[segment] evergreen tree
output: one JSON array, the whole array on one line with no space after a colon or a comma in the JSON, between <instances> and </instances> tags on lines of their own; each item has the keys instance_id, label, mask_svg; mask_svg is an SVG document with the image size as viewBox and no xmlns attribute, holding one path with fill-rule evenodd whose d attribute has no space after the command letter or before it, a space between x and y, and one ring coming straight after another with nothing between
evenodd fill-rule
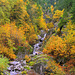
<instances>
[{"instance_id":1,"label":"evergreen tree","mask_svg":"<svg viewBox=\"0 0 75 75\"><path fill-rule=\"evenodd\" d=\"M71 7L72 18L71 18L74 23L75 23L75 0L73 0L72 9Z\"/></svg>"}]
</instances>

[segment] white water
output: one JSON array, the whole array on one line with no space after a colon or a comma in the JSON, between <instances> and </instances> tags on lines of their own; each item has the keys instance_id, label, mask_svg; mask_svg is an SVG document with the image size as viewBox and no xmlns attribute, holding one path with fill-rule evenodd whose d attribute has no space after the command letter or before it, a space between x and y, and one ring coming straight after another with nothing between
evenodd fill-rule
<instances>
[{"instance_id":1,"label":"white water","mask_svg":"<svg viewBox=\"0 0 75 75\"><path fill-rule=\"evenodd\" d=\"M41 48L38 46L42 45L42 42L38 41L40 42L34 45L33 55L34 55L38 54L38 50ZM45 33L44 36L44 37L39 40L43 40L42 41L45 39L46 35Z\"/></svg>"},{"instance_id":2,"label":"white water","mask_svg":"<svg viewBox=\"0 0 75 75\"><path fill-rule=\"evenodd\" d=\"M45 33L43 39L40 35L39 37L41 41L40 41L36 44L34 46L33 55L34 55L38 54L40 47L41 45L42 47L42 43L46 36L46 35ZM11 75L18 75L22 73L19 71L15 71L15 67L13 72L11 69L10 74ZM21 63L14 61L13 61L11 64L15 66L16 65ZM42 30L42 32L43 32L43 31Z\"/></svg>"}]
</instances>

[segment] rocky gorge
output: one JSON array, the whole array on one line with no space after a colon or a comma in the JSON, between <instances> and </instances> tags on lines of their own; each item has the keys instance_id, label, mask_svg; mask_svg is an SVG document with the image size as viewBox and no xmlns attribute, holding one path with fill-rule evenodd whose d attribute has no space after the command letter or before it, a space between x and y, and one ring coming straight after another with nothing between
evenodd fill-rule
<instances>
[{"instance_id":1,"label":"rocky gorge","mask_svg":"<svg viewBox=\"0 0 75 75\"><path fill-rule=\"evenodd\" d=\"M45 68L44 68L47 65L43 63L49 60L44 58L47 58L45 55L43 55L43 52L41 51L41 49L44 39L46 41L45 39L47 37L47 33L44 30L41 30L41 35L38 35L38 43L37 43L33 46L35 48L33 49L33 54L31 54L29 55L31 57L31 60L30 63L27 63L26 60L19 60L19 58L18 59L16 59L14 61L12 61L9 63L9 67L7 68L7 71L10 75L25 75L27 73L28 75L44 75L44 72L45 72ZM23 58L23 56L17 55ZM41 59L44 61L44 62L41 61ZM30 63L32 63L32 65ZM8 75L7 73L6 75ZM51 32L50 32L51 33ZM42 59L43 58L43 59ZM35 62L35 63L34 63ZM34 64L33 64L34 63Z\"/></svg>"}]
</instances>

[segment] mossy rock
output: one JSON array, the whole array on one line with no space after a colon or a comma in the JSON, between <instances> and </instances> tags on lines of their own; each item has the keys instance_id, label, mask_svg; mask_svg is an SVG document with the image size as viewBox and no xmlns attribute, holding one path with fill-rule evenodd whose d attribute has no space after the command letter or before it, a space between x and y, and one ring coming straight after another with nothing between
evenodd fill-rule
<instances>
[{"instance_id":1,"label":"mossy rock","mask_svg":"<svg viewBox=\"0 0 75 75\"><path fill-rule=\"evenodd\" d=\"M24 66L25 69L30 70L30 67L28 66Z\"/></svg>"},{"instance_id":2,"label":"mossy rock","mask_svg":"<svg viewBox=\"0 0 75 75\"><path fill-rule=\"evenodd\" d=\"M23 71L20 73L24 74L27 74L27 71Z\"/></svg>"},{"instance_id":3,"label":"mossy rock","mask_svg":"<svg viewBox=\"0 0 75 75\"><path fill-rule=\"evenodd\" d=\"M32 61L29 63L29 66L33 66L35 63L36 62Z\"/></svg>"}]
</instances>

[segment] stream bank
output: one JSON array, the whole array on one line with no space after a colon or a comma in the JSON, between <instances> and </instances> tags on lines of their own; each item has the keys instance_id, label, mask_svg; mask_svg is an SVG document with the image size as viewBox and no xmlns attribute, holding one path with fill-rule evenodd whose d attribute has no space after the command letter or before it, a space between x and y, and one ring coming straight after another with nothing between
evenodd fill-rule
<instances>
[{"instance_id":1,"label":"stream bank","mask_svg":"<svg viewBox=\"0 0 75 75\"><path fill-rule=\"evenodd\" d=\"M11 61L8 68L7 67L7 72L11 74L9 75L27 75L25 74L32 75L46 75L43 73L47 70L45 69L47 65L47 61L49 61L49 60L48 58L47 60L47 55L44 55L42 51L41 52L41 48L43 48L43 46L47 41L49 39L45 40L46 36L48 38L50 38L54 32L54 28L50 30L49 29L47 34L44 30L41 30L41 35L38 35L38 43L37 43L32 47L34 47L33 52L33 54L28 55L31 57L31 61L28 63L27 64L26 60L20 59L18 57L18 60ZM50 59L54 59L52 57ZM43 42L44 40L44 44ZM25 56L24 54L23 56ZM6 75L8 75L7 73Z\"/></svg>"},{"instance_id":2,"label":"stream bank","mask_svg":"<svg viewBox=\"0 0 75 75\"><path fill-rule=\"evenodd\" d=\"M25 73L28 73L28 75L32 75L29 73L33 73L33 75L43 75L43 70L44 72L43 68L44 70L43 66L44 67L42 63L37 63L36 65L36 62L33 66L28 64L26 61L27 60L13 60L15 61L11 61L9 64L9 67L7 69L8 73L10 73L10 75L18 75L16 74L21 75L25 75ZM35 60L32 59L36 56L37 57L38 57L42 54L44 53L41 51L40 50L42 46L43 42L47 35L47 33L43 30L41 30L41 35L38 35L38 43L37 43L32 47L34 47L33 52L34 53L29 55L31 58L32 63L34 61L37 59L35 57ZM40 59L39 57L38 59ZM23 56L24 58L24 55ZM38 61L37 60L37 62L38 62ZM24 73L23 74L23 72L24 72Z\"/></svg>"}]
</instances>

